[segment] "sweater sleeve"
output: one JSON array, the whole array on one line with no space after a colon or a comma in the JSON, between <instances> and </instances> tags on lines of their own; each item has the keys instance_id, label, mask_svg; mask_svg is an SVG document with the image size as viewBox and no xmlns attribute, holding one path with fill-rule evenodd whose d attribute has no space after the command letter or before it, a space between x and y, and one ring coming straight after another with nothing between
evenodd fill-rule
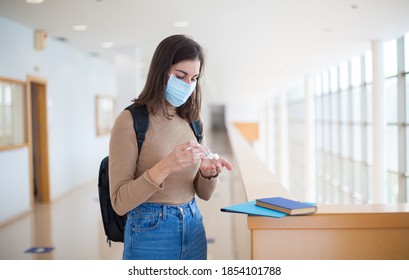
<instances>
[{"instance_id":1,"label":"sweater sleeve","mask_svg":"<svg viewBox=\"0 0 409 280\"><path fill-rule=\"evenodd\" d=\"M151 180L147 170L140 177L135 178L136 165L138 157L138 149L136 141L136 136L133 125L133 118L129 111L125 110L120 113L111 131L111 136L109 146L109 177L111 202L114 210L120 215L126 214L130 210L144 202L156 192L163 188L163 184L159 185L155 185Z\"/></svg>"},{"instance_id":2,"label":"sweater sleeve","mask_svg":"<svg viewBox=\"0 0 409 280\"><path fill-rule=\"evenodd\" d=\"M199 198L200 198L206 201L210 199L217 186L219 178L218 177L214 177L209 179L202 177L200 171L199 171L196 176L194 183L195 191Z\"/></svg>"}]
</instances>

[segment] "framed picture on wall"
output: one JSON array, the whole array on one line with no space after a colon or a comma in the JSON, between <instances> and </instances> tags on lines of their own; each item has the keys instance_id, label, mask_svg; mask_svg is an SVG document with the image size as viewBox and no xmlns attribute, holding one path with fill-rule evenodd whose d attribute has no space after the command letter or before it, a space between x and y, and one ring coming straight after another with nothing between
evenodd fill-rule
<instances>
[{"instance_id":1,"label":"framed picture on wall","mask_svg":"<svg viewBox=\"0 0 409 280\"><path fill-rule=\"evenodd\" d=\"M115 100L114 98L109 96L97 95L95 99L96 109L96 130L97 136L100 136L109 135L114 122L114 110Z\"/></svg>"}]
</instances>

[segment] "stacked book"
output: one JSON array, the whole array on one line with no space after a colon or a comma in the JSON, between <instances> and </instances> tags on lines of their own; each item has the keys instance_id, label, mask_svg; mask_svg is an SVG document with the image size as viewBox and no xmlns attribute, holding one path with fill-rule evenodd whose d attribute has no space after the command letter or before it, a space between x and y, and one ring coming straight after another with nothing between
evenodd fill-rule
<instances>
[{"instance_id":1,"label":"stacked book","mask_svg":"<svg viewBox=\"0 0 409 280\"><path fill-rule=\"evenodd\" d=\"M315 203L302 202L282 197L269 197L265 198L261 198L245 203L222 208L221 211L226 212L240 213L244 214L264 216L274 217L278 218L283 217L289 215L303 215L312 214L317 211L317 207Z\"/></svg>"},{"instance_id":2,"label":"stacked book","mask_svg":"<svg viewBox=\"0 0 409 280\"><path fill-rule=\"evenodd\" d=\"M317 207L314 205L281 197L271 197L265 198L256 199L256 205L262 207L278 211L283 212L289 215L298 215L311 214L317 212Z\"/></svg>"}]
</instances>

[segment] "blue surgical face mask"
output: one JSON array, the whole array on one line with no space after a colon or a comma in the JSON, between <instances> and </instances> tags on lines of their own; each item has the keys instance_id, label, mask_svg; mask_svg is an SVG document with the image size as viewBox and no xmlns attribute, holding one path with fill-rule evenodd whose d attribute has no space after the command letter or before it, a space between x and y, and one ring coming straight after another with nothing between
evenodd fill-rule
<instances>
[{"instance_id":1,"label":"blue surgical face mask","mask_svg":"<svg viewBox=\"0 0 409 280\"><path fill-rule=\"evenodd\" d=\"M184 104L193 92L196 86L196 81L193 82L189 84L180 79L179 79L173 75L170 75L170 77L167 83L166 90L166 98L169 103L173 106L175 107L179 107Z\"/></svg>"}]
</instances>

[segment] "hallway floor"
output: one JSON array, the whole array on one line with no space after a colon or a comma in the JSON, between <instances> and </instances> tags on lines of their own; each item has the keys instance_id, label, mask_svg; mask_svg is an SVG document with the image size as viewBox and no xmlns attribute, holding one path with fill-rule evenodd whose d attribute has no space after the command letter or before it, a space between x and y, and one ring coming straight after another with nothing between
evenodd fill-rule
<instances>
[{"instance_id":1,"label":"hallway floor","mask_svg":"<svg viewBox=\"0 0 409 280\"><path fill-rule=\"evenodd\" d=\"M27 260L31 259L58 260L113 260L122 258L123 244L113 242L110 248L106 241L102 225L98 196L97 181L94 181L73 191L62 198L49 204L36 204L34 210L29 214L12 222L0 227L0 260ZM198 203L203 215L208 238L208 259L221 260L250 259L250 239L246 223L246 215L223 213L219 209L232 204L244 202L244 194L237 169L231 172L224 171L220 176L220 184L212 199L206 202L198 199ZM234 165L228 139L225 132L211 132L207 140L207 146L227 159Z\"/></svg>"}]
</instances>

